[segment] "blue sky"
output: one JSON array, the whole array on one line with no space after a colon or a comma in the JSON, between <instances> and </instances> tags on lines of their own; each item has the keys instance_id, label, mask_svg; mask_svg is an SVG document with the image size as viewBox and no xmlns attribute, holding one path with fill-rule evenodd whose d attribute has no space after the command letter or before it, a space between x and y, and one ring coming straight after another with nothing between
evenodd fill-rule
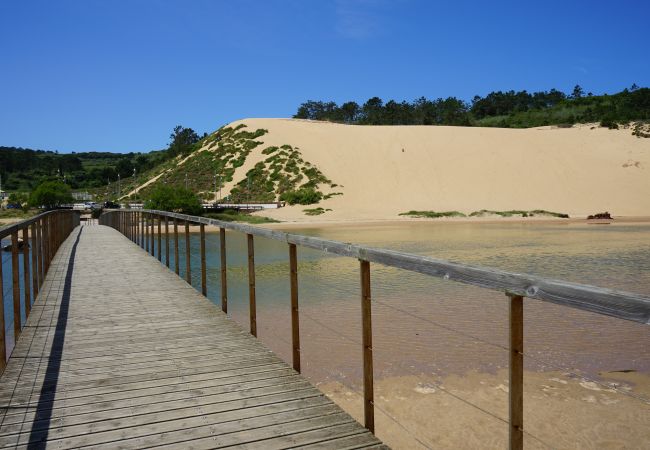
<instances>
[{"instance_id":1,"label":"blue sky","mask_svg":"<svg viewBox=\"0 0 650 450\"><path fill-rule=\"evenodd\" d=\"M172 128L178 124L209 132L230 121L246 117L289 117L307 99L362 102L373 96L398 100L455 96L467 100L494 90L547 90L554 87L568 92L578 83L589 93L616 92L633 84L650 87L650 61L648 57L650 1L575 1L513 2L385 0L127 0L0 0L0 145L71 151L147 151L166 147Z\"/></svg>"}]
</instances>

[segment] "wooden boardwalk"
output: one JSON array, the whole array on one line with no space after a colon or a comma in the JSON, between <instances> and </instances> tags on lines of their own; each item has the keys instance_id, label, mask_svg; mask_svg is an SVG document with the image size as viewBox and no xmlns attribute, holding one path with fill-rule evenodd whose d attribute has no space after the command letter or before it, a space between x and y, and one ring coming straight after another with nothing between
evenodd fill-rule
<instances>
[{"instance_id":1,"label":"wooden boardwalk","mask_svg":"<svg viewBox=\"0 0 650 450\"><path fill-rule=\"evenodd\" d=\"M79 226L60 248L0 382L0 447L53 448L142 448L162 446L168 448L206 448L239 447L264 449L287 448L386 448L381 442L215 306L168 269L115 230L104 226Z\"/></svg>"}]
</instances>

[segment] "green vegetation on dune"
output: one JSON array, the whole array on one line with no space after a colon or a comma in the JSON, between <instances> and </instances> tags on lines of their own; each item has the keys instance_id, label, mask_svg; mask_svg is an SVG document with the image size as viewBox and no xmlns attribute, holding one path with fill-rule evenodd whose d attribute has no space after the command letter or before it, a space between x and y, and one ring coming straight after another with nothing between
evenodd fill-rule
<instances>
[{"instance_id":1,"label":"green vegetation on dune","mask_svg":"<svg viewBox=\"0 0 650 450\"><path fill-rule=\"evenodd\" d=\"M216 190L233 181L239 167L243 166L253 150L262 144L258 139L269 131L262 129L248 131L243 123L235 127L224 127L201 140L201 148L192 152L183 163L180 159L175 160L176 164L165 169L159 179L142 189L141 195L146 199L157 185L185 186L205 199L213 199ZM254 165L231 189L227 200L233 203L286 201L290 204L311 204L319 202L325 195L319 190L321 185L335 186L319 169L309 162L304 160L300 151L290 145L283 145L279 147L270 146L260 151L265 158Z\"/></svg>"},{"instance_id":2,"label":"green vegetation on dune","mask_svg":"<svg viewBox=\"0 0 650 450\"><path fill-rule=\"evenodd\" d=\"M498 211L483 209L469 214L469 217L483 217L495 215L502 217L529 217L542 216L562 218L569 218L568 214L554 212L543 210L529 210L531 211L521 210ZM458 211L447 211L443 212L429 211L422 211L413 210L398 214L401 216L408 216L418 218L432 218L455 217L468 217L467 215Z\"/></svg>"},{"instance_id":3,"label":"green vegetation on dune","mask_svg":"<svg viewBox=\"0 0 650 450\"><path fill-rule=\"evenodd\" d=\"M315 216L323 214L328 211L332 211L332 209L325 209L321 207L316 207L318 208L303 209L303 212L308 216Z\"/></svg>"},{"instance_id":4,"label":"green vegetation on dune","mask_svg":"<svg viewBox=\"0 0 650 450\"><path fill-rule=\"evenodd\" d=\"M479 211L475 211L470 214L470 217L480 217L493 215L497 215L503 217L510 217L517 216L524 217L545 216L561 218L569 218L569 215L564 213L560 213L543 210L532 210L528 211L524 210L520 210L498 211L483 209Z\"/></svg>"},{"instance_id":5,"label":"green vegetation on dune","mask_svg":"<svg viewBox=\"0 0 650 450\"><path fill-rule=\"evenodd\" d=\"M454 217L466 217L466 215L460 212L456 211L434 212L436 211L422 211L412 210L407 212L398 214L401 216L408 216L418 218L431 218Z\"/></svg>"},{"instance_id":6,"label":"green vegetation on dune","mask_svg":"<svg viewBox=\"0 0 650 450\"><path fill-rule=\"evenodd\" d=\"M291 204L309 204L318 203L323 197L323 193L318 190L320 184L331 186L332 182L318 169L309 162L304 160L298 148L286 144L279 147L273 146L263 149L262 154L267 155L266 159L257 163L253 168L246 173L246 178L240 181L231 191L231 198L237 202L246 201L247 198L255 198L262 202L281 200Z\"/></svg>"}]
</instances>

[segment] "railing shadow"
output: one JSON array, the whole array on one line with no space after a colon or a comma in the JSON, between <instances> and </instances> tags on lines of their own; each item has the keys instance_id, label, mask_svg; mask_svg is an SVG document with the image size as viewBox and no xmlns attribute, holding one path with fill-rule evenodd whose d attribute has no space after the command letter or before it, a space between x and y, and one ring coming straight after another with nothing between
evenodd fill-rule
<instances>
[{"instance_id":1,"label":"railing shadow","mask_svg":"<svg viewBox=\"0 0 650 450\"><path fill-rule=\"evenodd\" d=\"M84 227L80 228L71 251L68 263L62 296L60 303L60 308L55 330L54 338L48 360L46 371L30 433L28 449L38 449L43 448L47 439L51 422L56 389L58 384L68 318L71 290L72 278L77 247Z\"/></svg>"}]
</instances>

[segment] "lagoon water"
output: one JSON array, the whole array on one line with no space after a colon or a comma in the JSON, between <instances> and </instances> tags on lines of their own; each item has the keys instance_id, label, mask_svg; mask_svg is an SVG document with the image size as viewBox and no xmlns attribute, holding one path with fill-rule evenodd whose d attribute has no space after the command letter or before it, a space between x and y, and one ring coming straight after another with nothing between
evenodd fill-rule
<instances>
[{"instance_id":1,"label":"lagoon water","mask_svg":"<svg viewBox=\"0 0 650 450\"><path fill-rule=\"evenodd\" d=\"M482 223L410 222L396 225L340 226L292 228L291 232L430 256L438 258L640 293L650 296L650 223L597 225L578 223ZM461 374L471 370L491 372L507 366L507 299L502 293L463 285L376 264L371 264L375 377L420 373ZM299 247L298 258L302 366L304 373L317 382L335 380L357 385L361 382L360 305L358 261ZM537 370L569 370L596 376L602 371L631 370L650 373L650 335L646 326L528 299L525 303L525 343L527 368ZM259 337L283 358L290 360L291 350L289 285L287 244L256 237L255 248ZM229 314L243 326L248 327L248 289L246 241L241 233L227 232ZM207 236L208 298L220 305L219 234L208 232ZM6 327L10 349L13 318L11 292L10 253L2 252ZM193 285L200 289L199 235L192 233L191 244ZM180 273L184 277L184 243L180 229Z\"/></svg>"},{"instance_id":2,"label":"lagoon water","mask_svg":"<svg viewBox=\"0 0 650 450\"><path fill-rule=\"evenodd\" d=\"M650 295L650 224L595 225L580 223L484 223L414 222L396 225L347 226L296 229L292 232L446 259ZM371 264L375 377L422 373L461 374L471 370L492 372L507 366L507 298L501 293ZM358 261L299 247L299 286L302 360L304 373L318 382L335 380L357 385L361 382L360 305ZM529 299L525 301L525 345L527 370L566 370L597 377L601 371L630 370L650 373L650 335L646 326ZM284 359L290 360L290 312L287 244L256 237L255 245L258 336ZM248 283L245 236L230 231L227 235L229 314L240 323L248 327ZM220 280L218 233L208 233L208 297L220 305ZM199 287L198 235L192 235L193 285Z\"/></svg>"}]
</instances>

